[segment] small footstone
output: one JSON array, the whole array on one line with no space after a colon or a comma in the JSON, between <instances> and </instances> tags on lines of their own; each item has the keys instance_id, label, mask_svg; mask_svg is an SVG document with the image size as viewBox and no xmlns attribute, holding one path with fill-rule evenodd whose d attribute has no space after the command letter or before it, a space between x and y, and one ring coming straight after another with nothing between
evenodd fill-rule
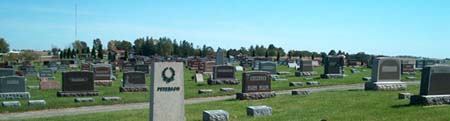
<instances>
[{"instance_id":1,"label":"small footstone","mask_svg":"<svg viewBox=\"0 0 450 121\"><path fill-rule=\"evenodd\" d=\"M203 111L203 121L228 121L229 119L229 113L223 110L206 110L208 111Z\"/></svg>"},{"instance_id":2,"label":"small footstone","mask_svg":"<svg viewBox=\"0 0 450 121\"><path fill-rule=\"evenodd\" d=\"M291 82L290 81L289 86L295 87L299 86L303 86L305 84L302 82Z\"/></svg>"},{"instance_id":3,"label":"small footstone","mask_svg":"<svg viewBox=\"0 0 450 121\"><path fill-rule=\"evenodd\" d=\"M311 93L311 91L307 90L294 90L293 92L292 90L292 95L310 95Z\"/></svg>"},{"instance_id":4,"label":"small footstone","mask_svg":"<svg viewBox=\"0 0 450 121\"><path fill-rule=\"evenodd\" d=\"M412 95L413 97L413 94L411 93L399 93L399 94L398 98L401 99L410 99Z\"/></svg>"},{"instance_id":5,"label":"small footstone","mask_svg":"<svg viewBox=\"0 0 450 121\"><path fill-rule=\"evenodd\" d=\"M213 93L213 90L211 89L202 89L198 91L198 94L204 94Z\"/></svg>"},{"instance_id":6,"label":"small footstone","mask_svg":"<svg viewBox=\"0 0 450 121\"><path fill-rule=\"evenodd\" d=\"M74 101L77 102L92 102L95 100L92 98L75 98Z\"/></svg>"},{"instance_id":7,"label":"small footstone","mask_svg":"<svg viewBox=\"0 0 450 121\"><path fill-rule=\"evenodd\" d=\"M308 80L307 85L320 85L320 82L316 81L309 81Z\"/></svg>"},{"instance_id":8,"label":"small footstone","mask_svg":"<svg viewBox=\"0 0 450 121\"><path fill-rule=\"evenodd\" d=\"M119 97L102 97L102 101L118 101L122 99Z\"/></svg>"},{"instance_id":9,"label":"small footstone","mask_svg":"<svg viewBox=\"0 0 450 121\"><path fill-rule=\"evenodd\" d=\"M225 92L234 92L236 90L233 88L220 88L220 91Z\"/></svg>"},{"instance_id":10,"label":"small footstone","mask_svg":"<svg viewBox=\"0 0 450 121\"><path fill-rule=\"evenodd\" d=\"M248 106L247 109L247 115L250 116L255 117L268 116L272 115L272 108L268 106L262 105L264 106Z\"/></svg>"},{"instance_id":11,"label":"small footstone","mask_svg":"<svg viewBox=\"0 0 450 121\"><path fill-rule=\"evenodd\" d=\"M29 100L28 102L28 106L39 106L46 105L46 101L44 100Z\"/></svg>"},{"instance_id":12,"label":"small footstone","mask_svg":"<svg viewBox=\"0 0 450 121\"><path fill-rule=\"evenodd\" d=\"M407 76L409 77L405 77L409 80L415 80L417 78L413 76Z\"/></svg>"},{"instance_id":13,"label":"small footstone","mask_svg":"<svg viewBox=\"0 0 450 121\"><path fill-rule=\"evenodd\" d=\"M28 86L28 89L39 89L41 87L37 86Z\"/></svg>"},{"instance_id":14,"label":"small footstone","mask_svg":"<svg viewBox=\"0 0 450 121\"><path fill-rule=\"evenodd\" d=\"M2 104L3 107L20 107L21 105L19 101L3 101Z\"/></svg>"}]
</instances>

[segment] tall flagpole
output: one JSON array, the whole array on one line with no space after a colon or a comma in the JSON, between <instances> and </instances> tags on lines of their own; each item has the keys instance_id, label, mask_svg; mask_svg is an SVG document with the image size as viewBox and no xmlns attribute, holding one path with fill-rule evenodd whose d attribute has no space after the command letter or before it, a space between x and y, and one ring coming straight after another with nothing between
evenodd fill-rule
<instances>
[{"instance_id":1,"label":"tall flagpole","mask_svg":"<svg viewBox=\"0 0 450 121\"><path fill-rule=\"evenodd\" d=\"M75 40L78 40L77 33L77 3L75 3Z\"/></svg>"}]
</instances>

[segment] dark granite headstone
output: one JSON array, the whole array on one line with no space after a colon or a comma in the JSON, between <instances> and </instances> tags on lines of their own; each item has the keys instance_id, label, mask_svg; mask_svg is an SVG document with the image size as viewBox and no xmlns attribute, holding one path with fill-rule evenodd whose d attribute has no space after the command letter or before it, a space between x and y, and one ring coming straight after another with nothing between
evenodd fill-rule
<instances>
[{"instance_id":1,"label":"dark granite headstone","mask_svg":"<svg viewBox=\"0 0 450 121\"><path fill-rule=\"evenodd\" d=\"M120 87L120 92L132 92L143 91L147 91L148 87L147 89L146 83L145 74L144 72L126 72L128 73L124 73L123 80L123 84L121 88Z\"/></svg>"},{"instance_id":2,"label":"dark granite headstone","mask_svg":"<svg viewBox=\"0 0 450 121\"><path fill-rule=\"evenodd\" d=\"M365 89L368 90L402 90L406 89L407 85L403 82L399 81L401 80L401 63L399 59L395 58L383 57L379 57L381 58L377 58L373 61L372 70L372 77L370 82L366 82L365 85Z\"/></svg>"},{"instance_id":3,"label":"dark granite headstone","mask_svg":"<svg viewBox=\"0 0 450 121\"><path fill-rule=\"evenodd\" d=\"M242 91L243 93L256 92L270 92L271 90L271 82L270 73L262 71L253 71L249 72L244 72L243 75L243 82Z\"/></svg>"},{"instance_id":4,"label":"dark granite headstone","mask_svg":"<svg viewBox=\"0 0 450 121\"><path fill-rule=\"evenodd\" d=\"M313 70L312 60L301 60L300 67L300 71L303 72L312 72Z\"/></svg>"},{"instance_id":5,"label":"dark granite headstone","mask_svg":"<svg viewBox=\"0 0 450 121\"><path fill-rule=\"evenodd\" d=\"M135 66L131 63L124 63L122 66L122 70L124 73L129 72L135 71Z\"/></svg>"},{"instance_id":6,"label":"dark granite headstone","mask_svg":"<svg viewBox=\"0 0 450 121\"><path fill-rule=\"evenodd\" d=\"M98 95L98 92L94 90L94 76L93 72L81 71L73 71L71 72L63 72L62 75L62 90L58 92L58 96L93 96Z\"/></svg>"},{"instance_id":7,"label":"dark granite headstone","mask_svg":"<svg viewBox=\"0 0 450 121\"><path fill-rule=\"evenodd\" d=\"M217 84L239 84L239 82L235 77L235 70L233 66L221 65L215 65L213 69L213 77L208 80L208 84L212 85Z\"/></svg>"},{"instance_id":8,"label":"dark granite headstone","mask_svg":"<svg viewBox=\"0 0 450 121\"><path fill-rule=\"evenodd\" d=\"M340 56L329 56L324 59L324 74L321 75L321 78L343 78L343 71L344 61L344 57Z\"/></svg>"},{"instance_id":9,"label":"dark granite headstone","mask_svg":"<svg viewBox=\"0 0 450 121\"><path fill-rule=\"evenodd\" d=\"M26 85L25 78L21 76L2 76L4 77L0 77L0 98L5 99L29 99L30 97L30 96L29 92L26 92Z\"/></svg>"},{"instance_id":10,"label":"dark granite headstone","mask_svg":"<svg viewBox=\"0 0 450 121\"><path fill-rule=\"evenodd\" d=\"M422 77L420 89L420 94L423 95L450 95L450 65L437 65L433 66L429 66L424 68L422 72Z\"/></svg>"},{"instance_id":11,"label":"dark granite headstone","mask_svg":"<svg viewBox=\"0 0 450 121\"><path fill-rule=\"evenodd\" d=\"M93 64L94 80L111 80L111 79L112 74L111 69L109 64L104 65L106 64L95 64L94 66Z\"/></svg>"}]
</instances>

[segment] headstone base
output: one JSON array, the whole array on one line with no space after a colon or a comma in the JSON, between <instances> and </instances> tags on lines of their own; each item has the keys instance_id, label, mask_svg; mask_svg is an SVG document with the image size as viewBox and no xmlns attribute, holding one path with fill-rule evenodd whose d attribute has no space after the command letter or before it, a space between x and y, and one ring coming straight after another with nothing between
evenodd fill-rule
<instances>
[{"instance_id":1,"label":"headstone base","mask_svg":"<svg viewBox=\"0 0 450 121\"><path fill-rule=\"evenodd\" d=\"M121 97L102 97L102 101L105 101L109 102L113 101L117 101L121 100Z\"/></svg>"},{"instance_id":2,"label":"headstone base","mask_svg":"<svg viewBox=\"0 0 450 121\"><path fill-rule=\"evenodd\" d=\"M224 84L235 85L239 84L239 81L236 79L214 79L216 80L209 79L207 83L209 84L207 85L217 85Z\"/></svg>"},{"instance_id":3,"label":"headstone base","mask_svg":"<svg viewBox=\"0 0 450 121\"><path fill-rule=\"evenodd\" d=\"M318 73L313 71L311 72L304 72L296 71L295 74L295 76L299 77L304 76L312 76L317 74Z\"/></svg>"},{"instance_id":4,"label":"headstone base","mask_svg":"<svg viewBox=\"0 0 450 121\"><path fill-rule=\"evenodd\" d=\"M228 121L229 119L229 113L223 110L206 110L208 111L203 111L203 121Z\"/></svg>"},{"instance_id":5,"label":"headstone base","mask_svg":"<svg viewBox=\"0 0 450 121\"><path fill-rule=\"evenodd\" d=\"M236 90L233 88L220 88L220 91L225 92L234 92Z\"/></svg>"},{"instance_id":6,"label":"headstone base","mask_svg":"<svg viewBox=\"0 0 450 121\"><path fill-rule=\"evenodd\" d=\"M29 92L9 92L7 93L0 93L0 98L3 99L29 99L31 97Z\"/></svg>"},{"instance_id":7,"label":"headstone base","mask_svg":"<svg viewBox=\"0 0 450 121\"><path fill-rule=\"evenodd\" d=\"M311 91L307 90L295 90L291 92L291 95L310 95L311 93Z\"/></svg>"},{"instance_id":8,"label":"headstone base","mask_svg":"<svg viewBox=\"0 0 450 121\"><path fill-rule=\"evenodd\" d=\"M93 102L94 100L94 98L76 98L75 97L74 102Z\"/></svg>"},{"instance_id":9,"label":"headstone base","mask_svg":"<svg viewBox=\"0 0 450 121\"><path fill-rule=\"evenodd\" d=\"M290 82L289 85L291 87L295 87L302 86L305 84L302 82Z\"/></svg>"},{"instance_id":10,"label":"headstone base","mask_svg":"<svg viewBox=\"0 0 450 121\"><path fill-rule=\"evenodd\" d=\"M366 82L365 85L365 90L406 90L407 88L407 84L403 82Z\"/></svg>"},{"instance_id":11,"label":"headstone base","mask_svg":"<svg viewBox=\"0 0 450 121\"><path fill-rule=\"evenodd\" d=\"M410 104L413 105L437 105L450 104L450 95L412 95L410 99Z\"/></svg>"},{"instance_id":12,"label":"headstone base","mask_svg":"<svg viewBox=\"0 0 450 121\"><path fill-rule=\"evenodd\" d=\"M273 92L260 92L244 93L238 93L236 94L236 98L240 100L255 100L268 98L275 97L276 95L276 93L272 91Z\"/></svg>"},{"instance_id":13,"label":"headstone base","mask_svg":"<svg viewBox=\"0 0 450 121\"><path fill-rule=\"evenodd\" d=\"M46 105L46 101L44 100L29 100L28 103L29 106L41 106Z\"/></svg>"},{"instance_id":14,"label":"headstone base","mask_svg":"<svg viewBox=\"0 0 450 121\"><path fill-rule=\"evenodd\" d=\"M112 86L112 80L95 80L94 82L95 86Z\"/></svg>"},{"instance_id":15,"label":"headstone base","mask_svg":"<svg viewBox=\"0 0 450 121\"><path fill-rule=\"evenodd\" d=\"M398 98L401 99L410 99L412 95L413 97L413 94L411 93L399 93L399 94Z\"/></svg>"},{"instance_id":16,"label":"headstone base","mask_svg":"<svg viewBox=\"0 0 450 121\"><path fill-rule=\"evenodd\" d=\"M141 86L143 87L120 87L120 92L144 92L148 91L148 88L145 86Z\"/></svg>"},{"instance_id":17,"label":"headstone base","mask_svg":"<svg viewBox=\"0 0 450 121\"><path fill-rule=\"evenodd\" d=\"M20 107L21 105L19 101L3 101L2 104L3 107Z\"/></svg>"},{"instance_id":18,"label":"headstone base","mask_svg":"<svg viewBox=\"0 0 450 121\"><path fill-rule=\"evenodd\" d=\"M62 91L58 91L57 94L58 97L75 97L90 96L98 96L99 94L99 92L97 91L82 91L84 92L78 91L68 91L64 92Z\"/></svg>"},{"instance_id":19,"label":"headstone base","mask_svg":"<svg viewBox=\"0 0 450 121\"><path fill-rule=\"evenodd\" d=\"M198 89L198 94L208 94L213 93L213 90L211 89L200 89L199 91Z\"/></svg>"},{"instance_id":20,"label":"headstone base","mask_svg":"<svg viewBox=\"0 0 450 121\"><path fill-rule=\"evenodd\" d=\"M326 79L333 78L342 78L345 76L342 74L322 74L321 77L322 78Z\"/></svg>"}]
</instances>

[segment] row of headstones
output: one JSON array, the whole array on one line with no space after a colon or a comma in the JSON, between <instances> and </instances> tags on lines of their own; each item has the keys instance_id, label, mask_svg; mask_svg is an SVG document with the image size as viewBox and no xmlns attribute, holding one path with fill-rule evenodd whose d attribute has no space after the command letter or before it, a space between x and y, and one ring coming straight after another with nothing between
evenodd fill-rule
<instances>
[{"instance_id":1,"label":"row of headstones","mask_svg":"<svg viewBox=\"0 0 450 121\"><path fill-rule=\"evenodd\" d=\"M400 99L410 99L410 104L433 105L446 104L450 104L450 82L450 65L440 64L435 65L427 66L423 68L422 72L422 76L420 84L420 91L419 95L414 95L411 93L400 93L399 96ZM401 82L401 63L399 59L386 57L383 57L374 59L374 66L372 69L372 74L371 81L365 83L365 90L406 90L407 86L405 82Z\"/></svg>"},{"instance_id":2,"label":"row of headstones","mask_svg":"<svg viewBox=\"0 0 450 121\"><path fill-rule=\"evenodd\" d=\"M3 107L20 107L23 105L19 102L21 101L3 101L2 104ZM42 106L47 105L47 102L44 100L29 100L27 104L31 107L32 106ZM74 98L74 102L80 103L83 102L93 102L96 100L93 98ZM117 101L121 100L121 98L119 97L102 97L102 101L106 102Z\"/></svg>"}]
</instances>

